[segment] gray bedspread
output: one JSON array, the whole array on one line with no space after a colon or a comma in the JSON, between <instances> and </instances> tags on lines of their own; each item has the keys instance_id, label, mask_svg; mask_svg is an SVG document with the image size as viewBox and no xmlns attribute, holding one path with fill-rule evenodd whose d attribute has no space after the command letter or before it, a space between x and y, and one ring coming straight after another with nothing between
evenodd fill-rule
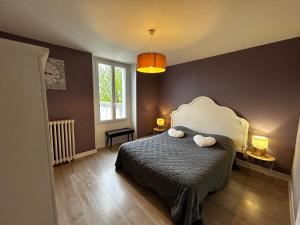
<instances>
[{"instance_id":1,"label":"gray bedspread","mask_svg":"<svg viewBox=\"0 0 300 225\"><path fill-rule=\"evenodd\" d=\"M226 186L230 175L235 153L232 140L226 137L217 135L209 135L216 138L217 142L213 147L209 147L201 148L194 143L193 138L197 133L184 127L177 127L177 129L183 130L186 135L182 138L178 138L170 137L167 132L155 136L126 143L121 145L115 165L117 169L121 169L131 174L135 180L144 186L154 190L163 198L167 201L171 209L171 216L177 224L189 225L196 221L201 220L201 214L200 205L208 193L220 190Z\"/></svg>"}]
</instances>

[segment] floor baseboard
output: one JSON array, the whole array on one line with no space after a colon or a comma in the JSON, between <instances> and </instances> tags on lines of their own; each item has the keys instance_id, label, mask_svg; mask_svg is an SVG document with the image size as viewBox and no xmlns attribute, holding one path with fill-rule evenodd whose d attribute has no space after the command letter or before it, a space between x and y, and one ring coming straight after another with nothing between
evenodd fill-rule
<instances>
[{"instance_id":1,"label":"floor baseboard","mask_svg":"<svg viewBox=\"0 0 300 225\"><path fill-rule=\"evenodd\" d=\"M76 159L87 156L87 155L91 155L92 154L97 153L97 149L92 149L94 150L91 150L83 152L76 154L75 153L74 159Z\"/></svg>"},{"instance_id":2,"label":"floor baseboard","mask_svg":"<svg viewBox=\"0 0 300 225\"><path fill-rule=\"evenodd\" d=\"M239 166L247 168L264 174L270 176L277 178L282 180L289 181L291 176L290 175L279 172L262 167L249 162L238 159L237 158L237 163Z\"/></svg>"}]
</instances>

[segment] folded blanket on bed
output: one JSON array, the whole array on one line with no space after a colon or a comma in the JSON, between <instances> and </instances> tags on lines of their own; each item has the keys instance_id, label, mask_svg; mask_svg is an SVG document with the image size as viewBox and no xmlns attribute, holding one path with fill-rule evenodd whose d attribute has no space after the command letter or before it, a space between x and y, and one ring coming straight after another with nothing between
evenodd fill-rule
<instances>
[{"instance_id":1,"label":"folded blanket on bed","mask_svg":"<svg viewBox=\"0 0 300 225\"><path fill-rule=\"evenodd\" d=\"M194 141L198 146L203 147L208 147L214 145L216 143L216 139L213 137L207 136L209 137L205 137L201 135L195 135L193 138Z\"/></svg>"},{"instance_id":2,"label":"folded blanket on bed","mask_svg":"<svg viewBox=\"0 0 300 225\"><path fill-rule=\"evenodd\" d=\"M180 130L176 130L175 128L170 128L168 131L169 136L173 137L180 138L184 136L184 132Z\"/></svg>"}]
</instances>

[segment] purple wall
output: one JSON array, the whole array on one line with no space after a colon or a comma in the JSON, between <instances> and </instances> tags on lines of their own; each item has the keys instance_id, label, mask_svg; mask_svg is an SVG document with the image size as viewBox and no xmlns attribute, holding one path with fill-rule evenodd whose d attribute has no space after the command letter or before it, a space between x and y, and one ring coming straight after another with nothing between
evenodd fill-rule
<instances>
[{"instance_id":1,"label":"purple wall","mask_svg":"<svg viewBox=\"0 0 300 225\"><path fill-rule=\"evenodd\" d=\"M67 90L61 91L47 90L47 99L49 118L51 120L71 118L75 119L75 131L76 153L84 152L85 151L95 149L94 117L93 100L93 89L92 66L92 54L68 48L21 37L2 32L0 30L0 38L4 38L17 41L42 46L50 49L50 57L56 58L64 60Z\"/></svg>"},{"instance_id":2,"label":"purple wall","mask_svg":"<svg viewBox=\"0 0 300 225\"><path fill-rule=\"evenodd\" d=\"M157 105L158 109L158 115L169 119L170 112L175 109L181 104L190 102L196 97L204 95L210 97L215 100L218 104L230 107L240 115L248 120L250 124L250 139L252 134L263 135L267 136L269 139L270 152L277 157L275 169L282 172L290 173L295 144L297 125L300 109L300 37L288 40L274 43L204 59L168 67L166 73L157 76L157 85L159 85L159 92ZM140 90L136 94L141 97L138 100L138 104L145 104L150 96ZM144 113L149 118L155 118L157 115L154 109L152 116L142 110L138 112L138 119L142 120ZM148 121L144 127L137 128L149 131L151 125ZM145 87L146 84L137 83Z\"/></svg>"},{"instance_id":3,"label":"purple wall","mask_svg":"<svg viewBox=\"0 0 300 225\"><path fill-rule=\"evenodd\" d=\"M153 133L153 127L157 126L156 123L156 119L158 115L158 106L157 108L159 90L158 81L158 76L154 74L145 74L137 72L137 110L137 136L142 137L147 136Z\"/></svg>"},{"instance_id":4,"label":"purple wall","mask_svg":"<svg viewBox=\"0 0 300 225\"><path fill-rule=\"evenodd\" d=\"M139 137L151 134L158 116L164 116L168 121L170 112L182 104L189 102L196 97L203 95L213 98L218 104L227 106L232 108L241 116L246 118L250 123L250 134L266 135L270 140L270 151L277 157L276 170L289 173L291 168L296 136L297 122L300 110L300 37L288 40L248 49L168 67L166 73L159 75L153 75L137 74L137 131ZM50 56L65 60L67 91L47 91L49 118L54 119L74 118L76 122L76 143L77 153L95 148L93 100L92 65L92 55L88 53L0 32L0 37L47 47L50 51Z\"/></svg>"}]
</instances>

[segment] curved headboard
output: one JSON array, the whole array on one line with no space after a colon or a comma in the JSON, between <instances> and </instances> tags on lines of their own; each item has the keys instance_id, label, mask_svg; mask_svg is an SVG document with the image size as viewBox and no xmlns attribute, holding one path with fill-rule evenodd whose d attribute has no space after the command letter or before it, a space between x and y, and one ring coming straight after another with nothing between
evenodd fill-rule
<instances>
[{"instance_id":1,"label":"curved headboard","mask_svg":"<svg viewBox=\"0 0 300 225\"><path fill-rule=\"evenodd\" d=\"M235 145L236 151L243 152L246 150L247 146L248 133L249 125L248 121L244 119L237 116L234 111L227 107L217 105L213 100L205 96L201 96L194 99L191 103L182 105L176 110L171 113L171 126L184 126L198 132L212 134L216 134L226 136L232 139Z\"/></svg>"}]
</instances>

